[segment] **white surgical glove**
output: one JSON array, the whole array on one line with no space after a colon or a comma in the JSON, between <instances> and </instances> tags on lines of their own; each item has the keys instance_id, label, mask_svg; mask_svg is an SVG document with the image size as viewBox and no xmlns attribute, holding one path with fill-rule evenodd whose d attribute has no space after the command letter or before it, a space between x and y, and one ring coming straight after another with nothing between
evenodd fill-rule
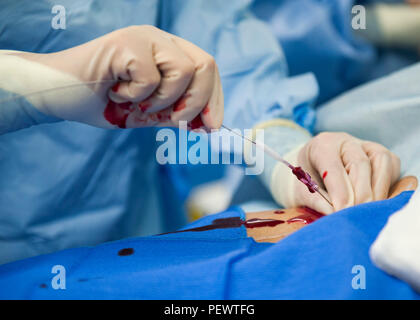
<instances>
[{"instance_id":1,"label":"white surgical glove","mask_svg":"<svg viewBox=\"0 0 420 320\"><path fill-rule=\"evenodd\" d=\"M55 53L44 54L10 51L0 51L0 89L19 95L25 95L27 101L43 114L61 119L77 121L104 128L129 128L149 126L177 126L180 120L188 121L191 129L203 127L208 129L219 128L223 120L223 95L219 74L214 59L201 49L189 42L151 26L134 26L118 30L79 46Z\"/></svg>"},{"instance_id":2,"label":"white surgical glove","mask_svg":"<svg viewBox=\"0 0 420 320\"><path fill-rule=\"evenodd\" d=\"M258 125L253 129L264 129L264 143L275 150L294 166L302 168L322 188L326 191L333 205L333 208L317 193L311 193L306 186L293 175L291 169L265 155L264 168L262 179L265 184L278 204L288 208L302 206L307 206L325 214L329 214L347 207L370 201L386 199L390 188L398 179L400 175L400 162L398 157L383 146L373 142L360 140L346 133L325 132L313 137L307 131L290 121L280 119Z\"/></svg>"},{"instance_id":3,"label":"white surgical glove","mask_svg":"<svg viewBox=\"0 0 420 320\"><path fill-rule=\"evenodd\" d=\"M400 175L400 162L398 157L383 146L373 142L360 140L346 133L325 132L318 135L302 146L292 151L284 157L294 165L301 167L316 181L318 185L326 190L333 205L333 209L319 194L308 192L307 187L290 174L290 170L277 164L273 172L271 180L271 191L276 199L288 207L293 207L305 205L324 213L328 214L357 204L384 199L388 197L389 189L398 179Z\"/></svg>"}]
</instances>

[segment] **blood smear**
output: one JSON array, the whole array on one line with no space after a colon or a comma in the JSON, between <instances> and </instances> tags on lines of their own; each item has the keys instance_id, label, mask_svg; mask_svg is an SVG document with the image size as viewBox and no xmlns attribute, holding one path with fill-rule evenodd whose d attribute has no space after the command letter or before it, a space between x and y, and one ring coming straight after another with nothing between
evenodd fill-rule
<instances>
[{"instance_id":1,"label":"blood smear","mask_svg":"<svg viewBox=\"0 0 420 320\"><path fill-rule=\"evenodd\" d=\"M203 110L202 113L204 114L208 114L210 111L210 107L209 109L208 103Z\"/></svg>"},{"instance_id":2,"label":"blood smear","mask_svg":"<svg viewBox=\"0 0 420 320\"><path fill-rule=\"evenodd\" d=\"M255 218L253 219L247 220L242 224L244 224L246 228L266 227L272 227L276 226L285 222L286 221L281 220L269 219L261 219Z\"/></svg>"},{"instance_id":3,"label":"blood smear","mask_svg":"<svg viewBox=\"0 0 420 320\"><path fill-rule=\"evenodd\" d=\"M138 104L140 105L138 105L141 111L144 112L149 108L150 108L151 104L148 102L144 102L144 101L140 103Z\"/></svg>"},{"instance_id":4,"label":"blood smear","mask_svg":"<svg viewBox=\"0 0 420 320\"><path fill-rule=\"evenodd\" d=\"M173 111L176 112L180 111L186 108L186 102L189 95L184 95L186 96L181 96L174 104Z\"/></svg>"},{"instance_id":5,"label":"blood smear","mask_svg":"<svg viewBox=\"0 0 420 320\"><path fill-rule=\"evenodd\" d=\"M291 223L298 222L306 224L309 224L315 221L324 216L325 215L321 213L308 207L301 207L297 209L298 212L303 214L287 220L287 223Z\"/></svg>"},{"instance_id":6,"label":"blood smear","mask_svg":"<svg viewBox=\"0 0 420 320\"><path fill-rule=\"evenodd\" d=\"M187 232L197 232L213 230L217 229L232 228L236 228L241 226L245 226L247 228L268 227L272 227L286 222L284 220L268 219L262 219L256 218L243 221L240 217L232 217L230 218L223 218L214 220L211 225L207 225L200 227L193 228L171 232L160 234L159 235Z\"/></svg>"},{"instance_id":7,"label":"blood smear","mask_svg":"<svg viewBox=\"0 0 420 320\"><path fill-rule=\"evenodd\" d=\"M119 88L120 84L118 81L112 88L111 90L114 92L117 92Z\"/></svg>"},{"instance_id":8,"label":"blood smear","mask_svg":"<svg viewBox=\"0 0 420 320\"><path fill-rule=\"evenodd\" d=\"M286 212L282 210L276 210L275 209L274 214L283 214Z\"/></svg>"},{"instance_id":9,"label":"blood smear","mask_svg":"<svg viewBox=\"0 0 420 320\"><path fill-rule=\"evenodd\" d=\"M132 248L125 248L118 251L118 253L119 256L128 256L133 254L134 253L134 249Z\"/></svg>"},{"instance_id":10,"label":"blood smear","mask_svg":"<svg viewBox=\"0 0 420 320\"><path fill-rule=\"evenodd\" d=\"M117 103L111 100L109 100L107 105L103 113L106 120L110 123L114 125L116 125L120 128L126 128L126 121L128 117L129 113L129 107L131 106L131 102Z\"/></svg>"},{"instance_id":11,"label":"blood smear","mask_svg":"<svg viewBox=\"0 0 420 320\"><path fill-rule=\"evenodd\" d=\"M192 130L200 128L204 126L204 123L202 122L201 115L199 114L190 122L190 126Z\"/></svg>"}]
</instances>

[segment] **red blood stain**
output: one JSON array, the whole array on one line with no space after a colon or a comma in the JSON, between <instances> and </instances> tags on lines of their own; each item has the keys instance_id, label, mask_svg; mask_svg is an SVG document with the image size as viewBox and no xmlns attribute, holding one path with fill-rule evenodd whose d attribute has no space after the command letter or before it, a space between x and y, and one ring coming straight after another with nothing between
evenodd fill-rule
<instances>
[{"instance_id":1,"label":"red blood stain","mask_svg":"<svg viewBox=\"0 0 420 320\"><path fill-rule=\"evenodd\" d=\"M182 230L160 234L160 235L177 233L188 232L197 232L213 230L218 229L231 228L235 228L243 226L247 228L268 227L273 227L286 222L282 220L268 219L259 219L257 218L244 221L239 217L231 217L229 218L223 218L213 220L211 225L207 225L199 227Z\"/></svg>"},{"instance_id":2,"label":"red blood stain","mask_svg":"<svg viewBox=\"0 0 420 320\"><path fill-rule=\"evenodd\" d=\"M263 219L253 218L255 219L246 220L244 223L245 227L249 228L264 227L272 227L276 226L285 222L286 221L281 220L269 219Z\"/></svg>"},{"instance_id":3,"label":"red blood stain","mask_svg":"<svg viewBox=\"0 0 420 320\"><path fill-rule=\"evenodd\" d=\"M134 253L134 249L132 248L125 248L118 251L118 253L119 256L128 256L133 254Z\"/></svg>"},{"instance_id":4,"label":"red blood stain","mask_svg":"<svg viewBox=\"0 0 420 320\"><path fill-rule=\"evenodd\" d=\"M187 100L191 95L192 94L183 94L174 104L173 111L176 112L180 111L186 108L186 104Z\"/></svg>"},{"instance_id":5,"label":"red blood stain","mask_svg":"<svg viewBox=\"0 0 420 320\"><path fill-rule=\"evenodd\" d=\"M292 170L292 172L297 178L299 180L306 185L309 191L309 192L314 193L316 192L316 185L312 180L310 175L303 170L302 169L301 167L296 167L290 166Z\"/></svg>"},{"instance_id":6,"label":"red blood stain","mask_svg":"<svg viewBox=\"0 0 420 320\"><path fill-rule=\"evenodd\" d=\"M138 105L141 111L144 112L149 108L151 107L151 106L150 102L144 101L140 103L138 104L140 105Z\"/></svg>"},{"instance_id":7,"label":"red blood stain","mask_svg":"<svg viewBox=\"0 0 420 320\"><path fill-rule=\"evenodd\" d=\"M328 173L329 172L325 171L322 176L323 179L325 179Z\"/></svg>"},{"instance_id":8,"label":"red blood stain","mask_svg":"<svg viewBox=\"0 0 420 320\"><path fill-rule=\"evenodd\" d=\"M104 111L104 116L107 121L114 125L116 125L120 128L126 128L126 121L129 114L128 110L129 110L131 103L132 102L117 103L111 100L109 100L107 105Z\"/></svg>"},{"instance_id":9,"label":"red blood stain","mask_svg":"<svg viewBox=\"0 0 420 320\"><path fill-rule=\"evenodd\" d=\"M134 120L138 123L140 123L142 125L146 123L147 123L148 119L142 118L137 115L136 114Z\"/></svg>"},{"instance_id":10,"label":"red blood stain","mask_svg":"<svg viewBox=\"0 0 420 320\"><path fill-rule=\"evenodd\" d=\"M275 209L274 214L283 214L286 212L282 210L276 210Z\"/></svg>"},{"instance_id":11,"label":"red blood stain","mask_svg":"<svg viewBox=\"0 0 420 320\"><path fill-rule=\"evenodd\" d=\"M130 102L124 102L122 103L117 104L119 108L121 108L125 110L129 110L131 105L133 104Z\"/></svg>"},{"instance_id":12,"label":"red blood stain","mask_svg":"<svg viewBox=\"0 0 420 320\"><path fill-rule=\"evenodd\" d=\"M208 103L203 110L202 113L204 114L208 114L210 111L210 107L209 109Z\"/></svg>"},{"instance_id":13,"label":"red blood stain","mask_svg":"<svg viewBox=\"0 0 420 320\"><path fill-rule=\"evenodd\" d=\"M309 224L315 221L324 216L325 215L315 210L308 207L299 207L301 208L297 208L297 211L302 214L291 219L287 220L287 223L291 223L298 222L305 224Z\"/></svg>"},{"instance_id":14,"label":"red blood stain","mask_svg":"<svg viewBox=\"0 0 420 320\"><path fill-rule=\"evenodd\" d=\"M117 92L119 88L120 84L118 81L112 88L111 90L114 92Z\"/></svg>"},{"instance_id":15,"label":"red blood stain","mask_svg":"<svg viewBox=\"0 0 420 320\"><path fill-rule=\"evenodd\" d=\"M193 130L203 127L204 127L204 123L202 121L201 116L199 113L190 123L190 128Z\"/></svg>"},{"instance_id":16,"label":"red blood stain","mask_svg":"<svg viewBox=\"0 0 420 320\"><path fill-rule=\"evenodd\" d=\"M161 122L168 121L170 120L170 114L165 110L156 114L156 118Z\"/></svg>"}]
</instances>

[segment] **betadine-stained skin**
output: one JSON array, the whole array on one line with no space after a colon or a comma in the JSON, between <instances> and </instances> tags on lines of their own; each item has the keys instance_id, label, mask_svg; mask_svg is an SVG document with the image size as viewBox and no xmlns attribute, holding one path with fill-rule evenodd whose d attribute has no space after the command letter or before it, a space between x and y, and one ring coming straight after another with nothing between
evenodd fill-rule
<instances>
[{"instance_id":1,"label":"betadine-stained skin","mask_svg":"<svg viewBox=\"0 0 420 320\"><path fill-rule=\"evenodd\" d=\"M305 224L309 224L315 221L324 216L324 214L318 212L308 207L299 207L301 208L297 208L297 211L302 214L286 221L289 223L300 222Z\"/></svg>"},{"instance_id":2,"label":"betadine-stained skin","mask_svg":"<svg viewBox=\"0 0 420 320\"><path fill-rule=\"evenodd\" d=\"M232 228L236 228L244 226L248 229L258 228L265 227L274 227L281 224L286 223L293 223L297 222L305 224L309 224L315 221L324 216L324 214L318 212L310 208L306 207L297 208L297 211L302 214L287 220L272 219L254 218L246 220L243 220L239 217L232 217L228 218L216 219L209 225L171 232L160 234L160 235L177 233L188 232L199 232L213 230L217 229ZM277 210L273 213L278 214L286 213L285 211Z\"/></svg>"}]
</instances>

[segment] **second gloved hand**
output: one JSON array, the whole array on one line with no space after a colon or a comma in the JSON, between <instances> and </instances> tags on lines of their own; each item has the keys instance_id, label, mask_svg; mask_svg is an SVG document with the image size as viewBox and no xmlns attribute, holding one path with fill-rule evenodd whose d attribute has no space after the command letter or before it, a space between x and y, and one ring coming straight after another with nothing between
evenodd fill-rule
<instances>
[{"instance_id":1,"label":"second gloved hand","mask_svg":"<svg viewBox=\"0 0 420 320\"><path fill-rule=\"evenodd\" d=\"M318 211L328 214L353 205L371 201L386 199L390 188L400 176L400 162L398 157L383 146L373 142L360 140L346 133L325 132L318 135L305 144L291 151L284 158L294 165L299 166L311 175L321 188L326 190L333 204L333 209L318 193L310 193L305 185L296 179L287 167L280 163L276 164L272 172L270 188L272 194L276 201L286 207L308 206Z\"/></svg>"},{"instance_id":2,"label":"second gloved hand","mask_svg":"<svg viewBox=\"0 0 420 320\"><path fill-rule=\"evenodd\" d=\"M41 54L11 51L5 51L1 56L2 65L10 67L12 78L2 85L3 89L26 97L33 106L44 114L62 119L77 121L104 128L129 128L151 126L177 126L180 120L188 121L190 129L204 127L208 129L219 128L223 120L223 95L218 70L213 58L201 49L189 42L151 26L132 26L111 33L79 46L55 53Z\"/></svg>"}]
</instances>

